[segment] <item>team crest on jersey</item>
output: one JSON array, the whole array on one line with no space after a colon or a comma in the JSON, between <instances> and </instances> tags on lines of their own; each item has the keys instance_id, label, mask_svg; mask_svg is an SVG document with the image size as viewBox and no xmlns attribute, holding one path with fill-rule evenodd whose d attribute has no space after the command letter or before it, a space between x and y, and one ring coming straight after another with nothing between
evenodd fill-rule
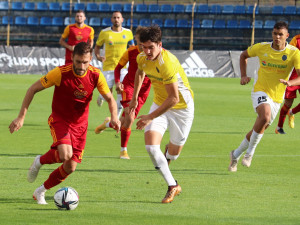
<instances>
[{"instance_id":1,"label":"team crest on jersey","mask_svg":"<svg viewBox=\"0 0 300 225\"><path fill-rule=\"evenodd\" d=\"M84 90L80 90L84 88L83 84L79 84L78 86L79 90L75 90L74 93L74 94L77 99L81 99L85 97L88 93L88 92Z\"/></svg>"},{"instance_id":2,"label":"team crest on jersey","mask_svg":"<svg viewBox=\"0 0 300 225\"><path fill-rule=\"evenodd\" d=\"M124 38L122 39L126 39L126 35L121 36Z\"/></svg>"},{"instance_id":3,"label":"team crest on jersey","mask_svg":"<svg viewBox=\"0 0 300 225\"><path fill-rule=\"evenodd\" d=\"M81 41L83 37L81 36L83 35L76 35L76 40L80 41L80 39Z\"/></svg>"},{"instance_id":4,"label":"team crest on jersey","mask_svg":"<svg viewBox=\"0 0 300 225\"><path fill-rule=\"evenodd\" d=\"M287 55L283 55L282 58L283 61L287 60Z\"/></svg>"}]
</instances>

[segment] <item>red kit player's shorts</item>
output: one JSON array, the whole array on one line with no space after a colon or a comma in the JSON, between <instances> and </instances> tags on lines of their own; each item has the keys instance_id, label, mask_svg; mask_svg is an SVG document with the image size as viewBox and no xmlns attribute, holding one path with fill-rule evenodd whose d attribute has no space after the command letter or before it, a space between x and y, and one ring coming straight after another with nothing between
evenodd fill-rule
<instances>
[{"instance_id":1,"label":"red kit player's shorts","mask_svg":"<svg viewBox=\"0 0 300 225\"><path fill-rule=\"evenodd\" d=\"M73 160L78 163L82 163L81 162L83 155L86 142L86 139L88 123L86 122L76 125L67 123L67 122L59 118L58 118L51 114L48 120L48 122L53 139L53 143L51 146L52 149L57 149L57 145L64 144L71 145L73 150L73 154L72 159Z\"/></svg>"},{"instance_id":2,"label":"red kit player's shorts","mask_svg":"<svg viewBox=\"0 0 300 225\"><path fill-rule=\"evenodd\" d=\"M141 87L138 97L138 105L136 109L135 110L135 116L137 116L140 110L146 101L150 91L151 87L151 82L147 77L147 80L144 80L144 81ZM122 99L121 103L123 107L124 108L128 107L128 104L131 100L133 95L134 89L134 88L133 84L127 83L125 79L124 79L123 83L124 87L124 89L122 93Z\"/></svg>"}]
</instances>

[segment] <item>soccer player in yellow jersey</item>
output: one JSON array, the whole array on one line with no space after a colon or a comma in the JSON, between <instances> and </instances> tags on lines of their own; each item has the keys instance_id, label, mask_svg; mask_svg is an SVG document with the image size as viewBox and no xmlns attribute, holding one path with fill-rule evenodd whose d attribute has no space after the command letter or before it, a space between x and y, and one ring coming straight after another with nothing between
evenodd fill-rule
<instances>
[{"instance_id":1,"label":"soccer player in yellow jersey","mask_svg":"<svg viewBox=\"0 0 300 225\"><path fill-rule=\"evenodd\" d=\"M130 112L133 112L138 105L138 96L141 86L146 74L151 81L154 92L154 99L148 115L138 116L137 129L145 129L145 147L155 167L165 180L168 186L168 190L161 203L168 203L173 201L173 198L181 192L181 187L173 177L168 165L168 161L177 159L188 137L192 124L194 116L194 107L193 92L190 87L187 77L178 59L170 52L162 48L161 35L161 29L157 26L150 26L142 30L140 34L140 40L143 50L137 57L137 61L138 67L135 78L134 91L129 107ZM165 156L161 151L160 146L163 136L168 127L169 129L170 139L166 149Z\"/></svg>"},{"instance_id":2,"label":"soccer player in yellow jersey","mask_svg":"<svg viewBox=\"0 0 300 225\"><path fill-rule=\"evenodd\" d=\"M97 40L95 48L95 54L97 59L103 63L103 68L102 70L111 91L115 82L114 77L114 70L123 54L126 50L128 46L133 46L134 44L133 35L131 30L122 27L123 19L121 12L115 11L112 15L111 21L113 26L105 28L101 31ZM122 110L122 106L120 102L122 99L121 94L122 93L118 92L118 97L117 101L118 107L118 114L120 117ZM98 107L103 104L103 99L100 94L97 100ZM121 83L127 72L124 68L121 72ZM104 46L103 50L106 54L100 54L100 47Z\"/></svg>"},{"instance_id":3,"label":"soccer player in yellow jersey","mask_svg":"<svg viewBox=\"0 0 300 225\"><path fill-rule=\"evenodd\" d=\"M247 50L243 51L240 57L240 63L241 77L240 84L245 85L250 82L251 78L247 76L246 70L247 64L247 58L257 56L259 59L260 67L258 71L258 76L253 88L251 95L252 99L253 107L257 114L256 120L252 129L248 132L238 148L232 151L230 154L231 161L228 170L232 172L237 171L237 163L243 152L247 150L242 161L242 166L250 167L255 150L263 135L268 126L273 122L279 110L284 97L285 85L280 83L280 79L288 80L294 67L298 75L300 74L300 51L295 47L288 44L286 40L289 36L288 29L288 25L284 22L279 22L274 25L272 33L273 42L269 42L259 43L249 47Z\"/></svg>"}]
</instances>

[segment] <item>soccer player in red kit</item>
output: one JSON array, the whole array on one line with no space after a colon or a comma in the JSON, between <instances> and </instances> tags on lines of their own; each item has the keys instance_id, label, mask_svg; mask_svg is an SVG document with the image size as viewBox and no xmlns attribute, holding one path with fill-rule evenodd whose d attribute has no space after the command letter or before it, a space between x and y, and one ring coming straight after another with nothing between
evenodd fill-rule
<instances>
[{"instance_id":1,"label":"soccer player in red kit","mask_svg":"<svg viewBox=\"0 0 300 225\"><path fill-rule=\"evenodd\" d=\"M48 204L45 200L45 192L49 189L59 184L67 178L76 169L77 163L81 163L84 151L88 124L89 104L92 99L93 91L96 87L108 103L109 109L111 113L111 126L119 132L120 124L117 114L117 105L100 70L90 65L92 57L92 49L90 45L84 41L75 46L72 56L73 64L68 64L63 66L57 67L34 83L28 90L24 98L18 117L12 121L9 127L11 133L19 130L23 125L26 113L33 98L36 93L52 86L55 86L52 104L52 112L48 120L53 139L53 143L50 150L43 155L37 155L28 172L27 179L30 182L34 182L42 165L47 164L61 163L63 164L52 172L47 180L39 187L34 191L33 196L38 204Z\"/></svg>"},{"instance_id":2,"label":"soccer player in red kit","mask_svg":"<svg viewBox=\"0 0 300 225\"><path fill-rule=\"evenodd\" d=\"M114 71L116 87L116 90L122 92L122 99L121 103L124 109L121 119L121 145L120 158L123 159L130 159L130 158L127 152L127 146L131 133L131 127L142 106L144 105L149 94L151 87L151 82L147 76L145 78L142 84L141 90L138 96L138 107L136 108L134 113L130 113L128 109L128 103L131 101L134 89L134 85L135 75L137 68L136 56L142 51L142 45L141 47L139 36L144 27L139 26L136 30L135 38L137 42L137 45L131 47L124 53ZM111 127L110 121L110 117L107 117L104 122L95 129L95 133L97 134L101 132L108 127ZM121 70L129 61L128 72L124 79L122 83L120 82Z\"/></svg>"},{"instance_id":3,"label":"soccer player in red kit","mask_svg":"<svg viewBox=\"0 0 300 225\"><path fill-rule=\"evenodd\" d=\"M285 134L285 133L283 129L283 125L285 121L286 115L288 115L289 119L289 124L290 128L294 128L294 121L295 117L294 114L298 113L300 110L300 104L299 104L295 107L292 110L291 108L295 98L297 97L297 89L300 94L300 85L296 85L298 86L287 86L285 94L285 100L283 105L280 111L279 119L277 127L275 130L276 135L277 134ZM300 34L296 35L296 37L295 35L289 44L294 46L300 49ZM292 80L298 77L297 73L296 72L294 68L289 80Z\"/></svg>"},{"instance_id":4,"label":"soccer player in red kit","mask_svg":"<svg viewBox=\"0 0 300 225\"><path fill-rule=\"evenodd\" d=\"M80 10L79 9L76 13L75 20L75 24L71 24L66 27L59 41L60 45L66 48L65 60L65 64L72 63L71 55L74 49L75 45L79 43L80 42L87 42L90 44L91 48L93 47L94 33L94 29L84 23L86 19L84 11ZM64 40L68 39L67 42Z\"/></svg>"}]
</instances>

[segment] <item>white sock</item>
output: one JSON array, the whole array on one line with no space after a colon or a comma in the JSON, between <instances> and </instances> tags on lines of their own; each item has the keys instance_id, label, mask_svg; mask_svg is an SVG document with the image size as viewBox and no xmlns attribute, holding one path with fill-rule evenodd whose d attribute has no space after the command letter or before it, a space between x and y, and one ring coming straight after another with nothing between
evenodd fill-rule
<instances>
[{"instance_id":1,"label":"white sock","mask_svg":"<svg viewBox=\"0 0 300 225\"><path fill-rule=\"evenodd\" d=\"M120 115L121 117L123 107L120 101L122 100L122 98L121 94L117 94L117 101L116 99L117 104L118 114L118 118L120 118Z\"/></svg>"},{"instance_id":2,"label":"white sock","mask_svg":"<svg viewBox=\"0 0 300 225\"><path fill-rule=\"evenodd\" d=\"M109 126L110 122L109 122L105 124L106 128L110 128L110 124Z\"/></svg>"},{"instance_id":3,"label":"white sock","mask_svg":"<svg viewBox=\"0 0 300 225\"><path fill-rule=\"evenodd\" d=\"M38 191L41 192L46 192L47 190L44 186L44 184L42 184L39 188L38 186Z\"/></svg>"},{"instance_id":4,"label":"white sock","mask_svg":"<svg viewBox=\"0 0 300 225\"><path fill-rule=\"evenodd\" d=\"M168 163L165 157L160 148L160 145L146 145L146 149L155 167L163 177L164 179L168 185L169 186L174 186L178 184L176 182L172 175L168 165Z\"/></svg>"},{"instance_id":5,"label":"white sock","mask_svg":"<svg viewBox=\"0 0 300 225\"><path fill-rule=\"evenodd\" d=\"M121 147L121 151L127 151L127 147Z\"/></svg>"},{"instance_id":6,"label":"white sock","mask_svg":"<svg viewBox=\"0 0 300 225\"><path fill-rule=\"evenodd\" d=\"M243 153L245 151L246 151L249 145L249 142L246 137L245 137L238 148L233 152L234 157L238 160Z\"/></svg>"},{"instance_id":7,"label":"white sock","mask_svg":"<svg viewBox=\"0 0 300 225\"><path fill-rule=\"evenodd\" d=\"M247 150L247 154L251 156L253 156L255 151L256 147L260 141L263 135L264 134L261 134L257 133L253 130L252 134L250 138L249 146Z\"/></svg>"}]
</instances>

